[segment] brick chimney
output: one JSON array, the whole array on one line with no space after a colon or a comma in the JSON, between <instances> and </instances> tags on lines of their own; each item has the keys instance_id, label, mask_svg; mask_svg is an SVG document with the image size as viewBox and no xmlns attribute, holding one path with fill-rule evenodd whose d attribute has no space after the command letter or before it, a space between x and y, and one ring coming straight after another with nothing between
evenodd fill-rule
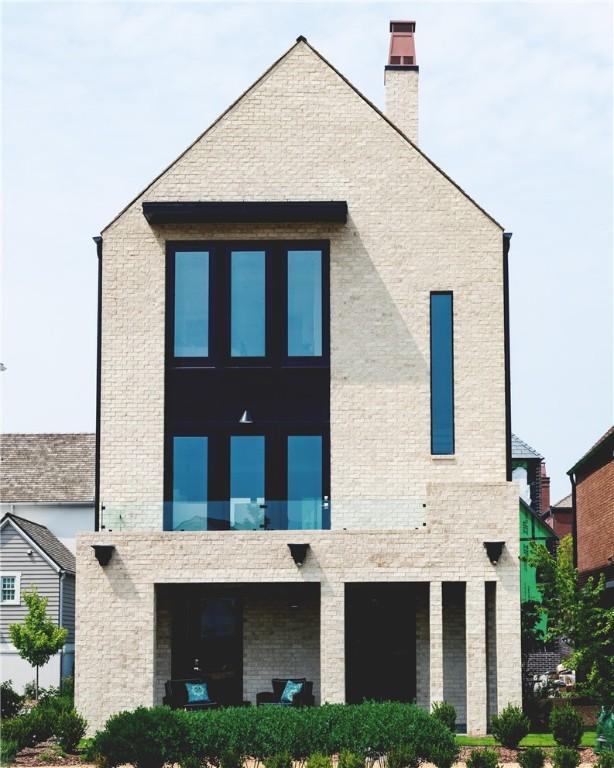
<instances>
[{"instance_id":1,"label":"brick chimney","mask_svg":"<svg viewBox=\"0 0 614 768\"><path fill-rule=\"evenodd\" d=\"M418 144L418 81L419 69L416 62L414 33L416 25L414 21L390 21L390 42L388 63L385 67L385 114L413 143Z\"/></svg>"}]
</instances>

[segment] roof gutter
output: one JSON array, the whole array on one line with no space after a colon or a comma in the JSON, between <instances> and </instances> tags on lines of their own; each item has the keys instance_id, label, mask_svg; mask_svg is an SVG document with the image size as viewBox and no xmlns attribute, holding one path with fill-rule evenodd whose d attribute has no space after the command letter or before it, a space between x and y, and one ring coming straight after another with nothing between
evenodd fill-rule
<instances>
[{"instance_id":1,"label":"roof gutter","mask_svg":"<svg viewBox=\"0 0 614 768\"><path fill-rule=\"evenodd\" d=\"M97 340L96 363L96 412L95 443L95 480L94 503L94 531L100 530L100 432L101 410L101 336L102 314L102 251L103 241L102 236L95 236L93 239L96 245L96 249L98 262L97 305Z\"/></svg>"},{"instance_id":2,"label":"roof gutter","mask_svg":"<svg viewBox=\"0 0 614 768\"><path fill-rule=\"evenodd\" d=\"M578 565L577 532L577 523L576 500L576 475L571 469L568 473L572 487L572 529L573 551L573 564L576 569Z\"/></svg>"}]
</instances>

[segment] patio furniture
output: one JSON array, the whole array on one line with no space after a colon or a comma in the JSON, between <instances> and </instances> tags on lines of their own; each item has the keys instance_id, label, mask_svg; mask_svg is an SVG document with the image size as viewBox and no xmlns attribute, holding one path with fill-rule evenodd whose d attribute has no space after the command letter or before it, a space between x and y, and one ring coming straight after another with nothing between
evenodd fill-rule
<instances>
[{"instance_id":1,"label":"patio furniture","mask_svg":"<svg viewBox=\"0 0 614 768\"><path fill-rule=\"evenodd\" d=\"M272 678L272 684L273 692L268 691L257 693L257 706L265 705L291 706L293 707L314 706L313 683L305 678ZM286 687L288 683L294 684L295 690L290 692L290 696L286 692Z\"/></svg>"},{"instance_id":2,"label":"patio furniture","mask_svg":"<svg viewBox=\"0 0 614 768\"><path fill-rule=\"evenodd\" d=\"M218 707L217 703L209 698L200 698L203 694L202 689L207 685L207 681L200 678L193 678L191 679L181 679L169 680L165 682L165 690L166 694L163 698L163 704L169 706L174 709L197 710L210 709Z\"/></svg>"}]
</instances>

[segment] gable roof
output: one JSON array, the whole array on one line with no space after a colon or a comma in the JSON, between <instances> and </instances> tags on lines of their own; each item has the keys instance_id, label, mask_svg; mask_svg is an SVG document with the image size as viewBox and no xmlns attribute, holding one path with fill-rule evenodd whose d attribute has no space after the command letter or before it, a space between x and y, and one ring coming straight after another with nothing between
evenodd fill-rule
<instances>
[{"instance_id":1,"label":"gable roof","mask_svg":"<svg viewBox=\"0 0 614 768\"><path fill-rule=\"evenodd\" d=\"M370 107L376 113L387 123L436 170L493 223L504 232L504 227L472 198L466 191L449 176L431 159L394 123L318 51L308 43L307 39L302 35L297 38L295 43L284 53L250 86L223 112L182 152L167 166L143 189L101 230L101 235L124 214L144 194L199 142L279 65L297 46L303 44L325 64Z\"/></svg>"},{"instance_id":2,"label":"gable roof","mask_svg":"<svg viewBox=\"0 0 614 768\"><path fill-rule=\"evenodd\" d=\"M6 503L93 503L94 494L95 444L95 435L80 433L28 434L5 433L0 436L0 501Z\"/></svg>"},{"instance_id":3,"label":"gable roof","mask_svg":"<svg viewBox=\"0 0 614 768\"><path fill-rule=\"evenodd\" d=\"M589 461L601 448L605 449L608 443L612 442L613 455L614 453L614 426L611 426L597 441L567 472L568 475Z\"/></svg>"},{"instance_id":4,"label":"gable roof","mask_svg":"<svg viewBox=\"0 0 614 768\"><path fill-rule=\"evenodd\" d=\"M512 434L512 459L537 459L541 460L544 458L538 452L529 445L514 434Z\"/></svg>"},{"instance_id":5,"label":"gable roof","mask_svg":"<svg viewBox=\"0 0 614 768\"><path fill-rule=\"evenodd\" d=\"M40 549L58 568L72 573L76 572L76 564L75 557L47 527L7 512L3 517L0 524L3 528L8 522Z\"/></svg>"}]
</instances>

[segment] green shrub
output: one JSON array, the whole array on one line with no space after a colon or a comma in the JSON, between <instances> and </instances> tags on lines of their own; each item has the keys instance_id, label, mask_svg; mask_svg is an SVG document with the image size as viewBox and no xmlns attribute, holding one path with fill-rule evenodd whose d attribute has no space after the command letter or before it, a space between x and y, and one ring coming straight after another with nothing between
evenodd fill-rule
<instances>
[{"instance_id":1,"label":"green shrub","mask_svg":"<svg viewBox=\"0 0 614 768\"><path fill-rule=\"evenodd\" d=\"M343 749L339 754L337 768L365 768L365 761L364 757L347 749Z\"/></svg>"},{"instance_id":2,"label":"green shrub","mask_svg":"<svg viewBox=\"0 0 614 768\"><path fill-rule=\"evenodd\" d=\"M132 712L121 712L109 718L104 729L96 734L88 751L88 758L102 763L110 768L128 763L140 768L161 768L166 763L181 763L186 757L190 757L187 721L168 707L156 707L151 709L139 708Z\"/></svg>"},{"instance_id":3,"label":"green shrub","mask_svg":"<svg viewBox=\"0 0 614 768\"><path fill-rule=\"evenodd\" d=\"M517 758L518 762L522 768L543 768L546 755L542 749L535 747L531 747L520 752Z\"/></svg>"},{"instance_id":4,"label":"green shrub","mask_svg":"<svg viewBox=\"0 0 614 768\"><path fill-rule=\"evenodd\" d=\"M526 716L519 707L509 705L502 710L500 714L492 717L491 726L491 731L496 740L505 747L510 748L516 748L521 740L529 733L530 723Z\"/></svg>"},{"instance_id":5,"label":"green shrub","mask_svg":"<svg viewBox=\"0 0 614 768\"><path fill-rule=\"evenodd\" d=\"M332 768L332 761L329 756L319 752L315 752L308 756L305 766L305 768Z\"/></svg>"},{"instance_id":6,"label":"green shrub","mask_svg":"<svg viewBox=\"0 0 614 768\"><path fill-rule=\"evenodd\" d=\"M86 720L82 717L73 709L59 714L54 730L54 734L63 750L70 753L74 752L81 739L83 738L87 725Z\"/></svg>"},{"instance_id":7,"label":"green shrub","mask_svg":"<svg viewBox=\"0 0 614 768\"><path fill-rule=\"evenodd\" d=\"M577 750L564 746L559 746L553 751L552 760L553 768L578 768L580 761L580 756Z\"/></svg>"},{"instance_id":8,"label":"green shrub","mask_svg":"<svg viewBox=\"0 0 614 768\"><path fill-rule=\"evenodd\" d=\"M412 749L417 760L434 763L440 768L450 768L458 753L453 734L437 719L412 704L367 702L359 705L334 704L305 708L279 707L241 707L189 712L164 708L121 713L108 721L104 730L96 734L88 756L90 760L102 760L109 768L124 763L138 763L140 768L157 768L162 757L169 761L198 761L225 768L237 768L245 755L267 763L274 757L287 753L295 760L303 760L314 753L329 755L352 751L354 763L340 768L364 768L364 758L382 756L401 746ZM143 734L150 736L157 762L149 763ZM165 714L152 716L157 711Z\"/></svg>"},{"instance_id":9,"label":"green shrub","mask_svg":"<svg viewBox=\"0 0 614 768\"><path fill-rule=\"evenodd\" d=\"M555 740L558 745L566 747L575 748L579 747L581 741L583 730L583 725L581 717L571 705L567 704L561 707L553 707L549 720L549 725Z\"/></svg>"},{"instance_id":10,"label":"green shrub","mask_svg":"<svg viewBox=\"0 0 614 768\"><path fill-rule=\"evenodd\" d=\"M14 690L11 680L6 680L0 686L0 715L3 720L14 717L20 711L24 698Z\"/></svg>"},{"instance_id":11,"label":"green shrub","mask_svg":"<svg viewBox=\"0 0 614 768\"><path fill-rule=\"evenodd\" d=\"M599 754L597 762L595 768L614 768L614 751L607 751Z\"/></svg>"},{"instance_id":12,"label":"green shrub","mask_svg":"<svg viewBox=\"0 0 614 768\"><path fill-rule=\"evenodd\" d=\"M266 758L264 762L265 768L292 768L293 762L292 755L288 752L283 752Z\"/></svg>"},{"instance_id":13,"label":"green shrub","mask_svg":"<svg viewBox=\"0 0 614 768\"><path fill-rule=\"evenodd\" d=\"M402 745L392 749L388 754L387 757L388 768L417 768L419 761L412 746Z\"/></svg>"},{"instance_id":14,"label":"green shrub","mask_svg":"<svg viewBox=\"0 0 614 768\"><path fill-rule=\"evenodd\" d=\"M472 751L466 762L467 768L498 768L498 756L497 752L491 749L477 749Z\"/></svg>"},{"instance_id":15,"label":"green shrub","mask_svg":"<svg viewBox=\"0 0 614 768\"><path fill-rule=\"evenodd\" d=\"M0 741L0 765L7 766L13 763L19 750L18 744L16 741L7 739L3 733L3 737Z\"/></svg>"},{"instance_id":16,"label":"green shrub","mask_svg":"<svg viewBox=\"0 0 614 768\"><path fill-rule=\"evenodd\" d=\"M456 727L456 720L457 714L453 705L444 701L439 702L433 702L431 712L432 716L441 722L453 733L455 733Z\"/></svg>"}]
</instances>

